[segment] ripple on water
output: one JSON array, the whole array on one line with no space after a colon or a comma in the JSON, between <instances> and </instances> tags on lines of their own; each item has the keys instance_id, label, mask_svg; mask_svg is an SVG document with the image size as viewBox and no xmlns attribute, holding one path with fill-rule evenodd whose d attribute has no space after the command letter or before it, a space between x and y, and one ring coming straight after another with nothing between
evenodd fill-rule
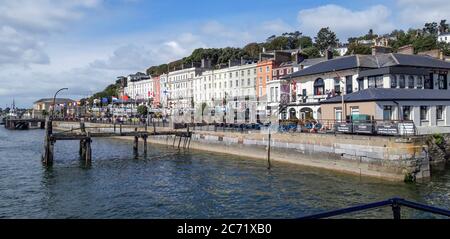
<instances>
[{"instance_id":1,"label":"ripple on water","mask_svg":"<svg viewBox=\"0 0 450 239\"><path fill-rule=\"evenodd\" d=\"M101 139L95 139L93 143L93 161L91 166L86 166L78 157L78 144L74 142L57 142L55 149L55 165L49 169L42 167L40 160L43 132L39 130L33 131L6 131L0 127L0 218L295 218L303 215L365 203L397 196L442 207L449 207L450 191L450 174L448 169L426 182L414 184L393 183L274 162L274 168L268 172L265 160L246 159L234 156L196 151L185 152L162 146L150 145L147 157L134 158L132 154L132 144L128 141ZM387 208L350 216L358 218L379 217L391 217L391 212ZM432 216L411 211L406 211L406 216L427 218Z\"/></svg>"}]
</instances>

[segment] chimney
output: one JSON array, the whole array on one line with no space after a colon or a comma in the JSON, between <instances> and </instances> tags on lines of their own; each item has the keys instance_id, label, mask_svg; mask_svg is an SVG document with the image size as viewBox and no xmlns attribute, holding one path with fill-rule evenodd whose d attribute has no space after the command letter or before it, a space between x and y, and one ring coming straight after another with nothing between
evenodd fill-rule
<instances>
[{"instance_id":1,"label":"chimney","mask_svg":"<svg viewBox=\"0 0 450 239\"><path fill-rule=\"evenodd\" d=\"M295 63L298 64L304 61L305 59L303 55L299 52L298 51L295 55Z\"/></svg>"},{"instance_id":2,"label":"chimney","mask_svg":"<svg viewBox=\"0 0 450 239\"><path fill-rule=\"evenodd\" d=\"M240 64L243 65L245 64L244 58L242 57L241 56Z\"/></svg>"},{"instance_id":3,"label":"chimney","mask_svg":"<svg viewBox=\"0 0 450 239\"><path fill-rule=\"evenodd\" d=\"M392 52L392 49L390 47L378 46L372 46L372 55L374 55L390 53Z\"/></svg>"},{"instance_id":4,"label":"chimney","mask_svg":"<svg viewBox=\"0 0 450 239\"><path fill-rule=\"evenodd\" d=\"M228 67L231 68L232 66L232 62L230 58L228 62Z\"/></svg>"},{"instance_id":5,"label":"chimney","mask_svg":"<svg viewBox=\"0 0 450 239\"><path fill-rule=\"evenodd\" d=\"M333 52L331 48L328 48L325 53L325 56L327 60L329 60L333 59Z\"/></svg>"}]
</instances>

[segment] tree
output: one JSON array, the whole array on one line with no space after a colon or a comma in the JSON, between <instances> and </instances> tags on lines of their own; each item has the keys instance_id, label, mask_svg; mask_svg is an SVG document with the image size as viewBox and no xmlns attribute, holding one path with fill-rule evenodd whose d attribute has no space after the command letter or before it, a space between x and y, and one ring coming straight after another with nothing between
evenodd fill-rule
<instances>
[{"instance_id":1,"label":"tree","mask_svg":"<svg viewBox=\"0 0 450 239\"><path fill-rule=\"evenodd\" d=\"M325 28L323 28L320 30L315 38L315 45L319 50L322 54L323 53L330 47L334 47L338 45L339 41L339 39L337 39L336 34L329 29L329 27Z\"/></svg>"},{"instance_id":2,"label":"tree","mask_svg":"<svg viewBox=\"0 0 450 239\"><path fill-rule=\"evenodd\" d=\"M261 46L257 43L248 43L243 49L243 50L247 56L248 55L251 58L255 59L259 58L259 54L260 54L262 50Z\"/></svg>"},{"instance_id":3,"label":"tree","mask_svg":"<svg viewBox=\"0 0 450 239\"><path fill-rule=\"evenodd\" d=\"M364 45L358 44L357 42L353 42L349 44L347 53L345 54L348 55L357 54L368 55L372 53L371 47Z\"/></svg>"},{"instance_id":4,"label":"tree","mask_svg":"<svg viewBox=\"0 0 450 239\"><path fill-rule=\"evenodd\" d=\"M138 106L137 111L140 116L146 116L148 112L148 110L147 106L143 105L139 105L141 106Z\"/></svg>"},{"instance_id":5,"label":"tree","mask_svg":"<svg viewBox=\"0 0 450 239\"><path fill-rule=\"evenodd\" d=\"M441 20L439 26L439 31L440 33L444 33L449 31L449 24L446 23L446 20Z\"/></svg>"},{"instance_id":6,"label":"tree","mask_svg":"<svg viewBox=\"0 0 450 239\"><path fill-rule=\"evenodd\" d=\"M313 46L313 42L311 37L307 36L304 36L300 37L297 41L297 45L296 43L297 47L295 48L298 48L303 49L308 48Z\"/></svg>"},{"instance_id":7,"label":"tree","mask_svg":"<svg viewBox=\"0 0 450 239\"><path fill-rule=\"evenodd\" d=\"M431 22L433 23L425 23L425 25L423 29L423 31L425 34L429 34L435 36L437 36L439 31L438 26L439 25L435 22Z\"/></svg>"},{"instance_id":8,"label":"tree","mask_svg":"<svg viewBox=\"0 0 450 239\"><path fill-rule=\"evenodd\" d=\"M321 56L320 53L319 49L315 48L317 47L311 46L313 47L309 47L302 50L303 55L304 54L309 58L316 58Z\"/></svg>"}]
</instances>

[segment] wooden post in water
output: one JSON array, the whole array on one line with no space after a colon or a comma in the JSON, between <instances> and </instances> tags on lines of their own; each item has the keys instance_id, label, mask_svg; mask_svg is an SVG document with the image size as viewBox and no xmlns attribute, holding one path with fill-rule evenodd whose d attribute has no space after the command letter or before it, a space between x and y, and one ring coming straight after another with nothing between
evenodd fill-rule
<instances>
[{"instance_id":1,"label":"wooden post in water","mask_svg":"<svg viewBox=\"0 0 450 239\"><path fill-rule=\"evenodd\" d=\"M80 141L79 150L79 155L81 160L85 160L86 156L86 148L85 139L81 139Z\"/></svg>"},{"instance_id":2,"label":"wooden post in water","mask_svg":"<svg viewBox=\"0 0 450 239\"><path fill-rule=\"evenodd\" d=\"M271 154L270 156L271 152L271 132L269 127L269 131L268 146L268 167L269 171L271 168L271 164L270 160Z\"/></svg>"},{"instance_id":3,"label":"wooden post in water","mask_svg":"<svg viewBox=\"0 0 450 239\"><path fill-rule=\"evenodd\" d=\"M50 166L53 164L53 155L54 143L51 138L52 134L52 121L49 119L47 119L45 123L45 129L44 148L44 152L42 156L42 161L45 165Z\"/></svg>"},{"instance_id":4,"label":"wooden post in water","mask_svg":"<svg viewBox=\"0 0 450 239\"><path fill-rule=\"evenodd\" d=\"M134 142L133 149L135 156L138 156L138 145L139 139L138 141L139 137L137 135L137 134L136 134L134 138ZM137 127L136 129L135 127L135 132L137 133Z\"/></svg>"},{"instance_id":5,"label":"wooden post in water","mask_svg":"<svg viewBox=\"0 0 450 239\"><path fill-rule=\"evenodd\" d=\"M88 132L87 135L87 137L85 141L85 159L86 163L91 163L92 159L92 152L91 143L92 141L90 136L90 132Z\"/></svg>"},{"instance_id":6,"label":"wooden post in water","mask_svg":"<svg viewBox=\"0 0 450 239\"><path fill-rule=\"evenodd\" d=\"M80 130L82 133L86 133L85 124L84 122L80 122Z\"/></svg>"},{"instance_id":7,"label":"wooden post in water","mask_svg":"<svg viewBox=\"0 0 450 239\"><path fill-rule=\"evenodd\" d=\"M147 153L147 146L148 148L147 141L147 135L145 135L143 136L144 148L144 154L146 157Z\"/></svg>"}]
</instances>

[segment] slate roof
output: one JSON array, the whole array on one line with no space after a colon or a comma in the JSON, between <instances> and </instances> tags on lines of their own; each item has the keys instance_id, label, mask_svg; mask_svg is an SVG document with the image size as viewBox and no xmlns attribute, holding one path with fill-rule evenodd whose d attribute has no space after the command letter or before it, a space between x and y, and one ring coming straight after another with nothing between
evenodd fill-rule
<instances>
[{"instance_id":1,"label":"slate roof","mask_svg":"<svg viewBox=\"0 0 450 239\"><path fill-rule=\"evenodd\" d=\"M420 101L439 100L450 101L450 91L448 90L417 89L402 89L380 88L371 88L359 91L350 94L344 95L344 102L356 102L379 101L394 101L411 100ZM337 96L321 102L321 104L338 103L342 101L342 96Z\"/></svg>"},{"instance_id":2,"label":"slate roof","mask_svg":"<svg viewBox=\"0 0 450 239\"><path fill-rule=\"evenodd\" d=\"M398 66L420 67L431 68L450 69L450 62L443 61L432 57L419 55L412 55L393 53L388 54L370 55L355 55L347 56L326 61L320 62L302 70L293 73L282 78L291 78L312 75L336 71L359 68L362 69L376 69L385 67Z\"/></svg>"}]
</instances>

